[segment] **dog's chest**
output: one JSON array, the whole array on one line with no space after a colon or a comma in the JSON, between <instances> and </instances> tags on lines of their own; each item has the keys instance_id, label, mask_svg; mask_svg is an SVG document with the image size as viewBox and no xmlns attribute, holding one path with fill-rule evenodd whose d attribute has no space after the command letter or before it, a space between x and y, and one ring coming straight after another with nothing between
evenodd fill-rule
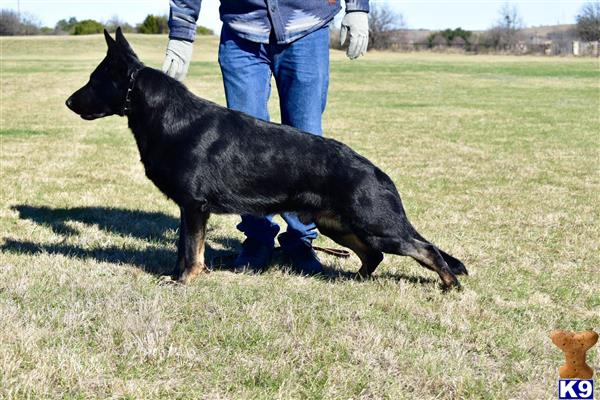
<instances>
[{"instance_id":1,"label":"dog's chest","mask_svg":"<svg viewBox=\"0 0 600 400\"><path fill-rule=\"evenodd\" d=\"M172 171L166 163L162 163L158 160L150 161L142 157L142 162L144 166L146 177L151 180L158 189L169 198L179 204L181 195L181 190L177 174Z\"/></svg>"}]
</instances>

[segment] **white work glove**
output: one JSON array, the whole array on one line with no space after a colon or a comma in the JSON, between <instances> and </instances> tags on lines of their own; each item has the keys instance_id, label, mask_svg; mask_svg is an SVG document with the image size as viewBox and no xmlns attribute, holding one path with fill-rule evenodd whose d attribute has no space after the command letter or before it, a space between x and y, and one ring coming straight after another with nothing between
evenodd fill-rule
<instances>
[{"instance_id":1,"label":"white work glove","mask_svg":"<svg viewBox=\"0 0 600 400\"><path fill-rule=\"evenodd\" d=\"M341 24L340 37L340 45L343 46L346 40L348 32L350 37L349 44L346 54L351 59L355 59L366 53L369 39L368 13L361 11L354 11L345 14Z\"/></svg>"},{"instance_id":2,"label":"white work glove","mask_svg":"<svg viewBox=\"0 0 600 400\"><path fill-rule=\"evenodd\" d=\"M184 40L170 39L166 51L166 56L161 70L168 75L180 81L184 80L187 74L192 55L193 47L193 43Z\"/></svg>"}]
</instances>

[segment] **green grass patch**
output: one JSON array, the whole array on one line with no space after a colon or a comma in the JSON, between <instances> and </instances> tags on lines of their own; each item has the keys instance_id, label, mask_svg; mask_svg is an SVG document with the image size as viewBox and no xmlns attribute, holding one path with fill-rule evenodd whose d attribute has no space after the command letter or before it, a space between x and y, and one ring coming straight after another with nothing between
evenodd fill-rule
<instances>
[{"instance_id":1,"label":"green grass patch","mask_svg":"<svg viewBox=\"0 0 600 400\"><path fill-rule=\"evenodd\" d=\"M47 135L48 133L43 131L28 129L22 129L14 128L12 129L0 129L0 136L13 137L22 137L42 135Z\"/></svg>"}]
</instances>

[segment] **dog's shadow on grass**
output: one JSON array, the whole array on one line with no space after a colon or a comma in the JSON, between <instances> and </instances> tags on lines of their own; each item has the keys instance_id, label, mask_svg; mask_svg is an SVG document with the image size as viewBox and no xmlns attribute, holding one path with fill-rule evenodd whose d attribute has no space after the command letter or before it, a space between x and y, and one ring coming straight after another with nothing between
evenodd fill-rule
<instances>
[{"instance_id":1,"label":"dog's shadow on grass","mask_svg":"<svg viewBox=\"0 0 600 400\"><path fill-rule=\"evenodd\" d=\"M125 237L130 236L147 242L148 246L139 249L125 246L107 246L87 248L67 243L44 244L25 240L5 239L0 251L27 254L49 253L84 259L92 259L102 262L133 265L147 272L157 275L172 275L176 257L176 252L173 245L176 239L179 220L164 213L104 207L53 208L41 206L18 205L11 208L18 212L21 219L32 221L39 225L50 228L54 233L65 238L80 235L79 224L94 226L103 231ZM233 270L232 264L241 243L236 239L210 238L224 249L213 249L207 242L206 251L206 262L213 270ZM434 279L402 274L384 273L375 274L375 279L393 280L425 285L433 283ZM325 266L323 273L319 274L319 278L332 281L357 280L356 273ZM277 251L274 256L274 261L283 259L281 252Z\"/></svg>"},{"instance_id":2,"label":"dog's shadow on grass","mask_svg":"<svg viewBox=\"0 0 600 400\"><path fill-rule=\"evenodd\" d=\"M148 242L148 246L138 249L125 246L107 246L88 248L67 243L45 244L24 240L6 239L0 249L7 252L33 254L40 253L61 254L65 256L83 259L93 259L102 262L131 264L147 272L159 275L167 275L172 273L176 258L176 251L168 248L174 244L177 236L174 231L180 226L178 219L163 213L104 207L53 208L41 206L18 205L11 208L19 213L19 217L49 228L56 234L64 237L80 235L76 222L89 226L95 226L104 231L121 236L130 236ZM223 240L216 237L215 241L226 249L216 249L206 246L206 261L233 259L236 249L241 245L237 239ZM227 267L220 264L219 268L223 269Z\"/></svg>"},{"instance_id":3,"label":"dog's shadow on grass","mask_svg":"<svg viewBox=\"0 0 600 400\"><path fill-rule=\"evenodd\" d=\"M358 276L356 272L351 271L334 267L335 263L333 265L329 265L325 262L323 262L323 271L313 276L318 279L334 282L339 281L351 281L366 282L376 280L403 282L424 285L428 285L436 282L436 280L430 277L414 276L396 272L395 273L376 271L370 278L364 279ZM285 261L286 259L280 247L275 249L273 257L276 264L279 261ZM355 266L357 272L360 264L359 258L355 258L357 262ZM294 275L295 272L287 268L285 270ZM324 261L322 257L320 261Z\"/></svg>"},{"instance_id":4,"label":"dog's shadow on grass","mask_svg":"<svg viewBox=\"0 0 600 400\"><path fill-rule=\"evenodd\" d=\"M428 285L436 283L435 279L427 277L415 276L408 275L401 273L375 272L371 278L367 278L364 282L371 280L378 280L402 282L423 285ZM354 272L336 269L329 267L324 267L323 274L319 275L322 279L330 281L346 281L350 280L361 281L363 280Z\"/></svg>"}]
</instances>

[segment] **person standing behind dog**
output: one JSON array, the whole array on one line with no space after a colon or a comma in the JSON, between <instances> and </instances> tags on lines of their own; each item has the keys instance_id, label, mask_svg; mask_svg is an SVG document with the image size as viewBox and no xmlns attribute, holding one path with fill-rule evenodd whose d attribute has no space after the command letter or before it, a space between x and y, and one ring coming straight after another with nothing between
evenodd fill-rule
<instances>
[{"instance_id":1,"label":"person standing behind dog","mask_svg":"<svg viewBox=\"0 0 600 400\"><path fill-rule=\"evenodd\" d=\"M329 24L341 8L339 0L221 0L220 15L223 25L221 33L218 58L223 77L227 106L260 119L269 120L267 105L271 89L271 76L274 76L279 95L282 123L315 135L322 135L322 116L326 104L329 76ZM183 80L186 76L191 58L201 0L170 0L169 39L162 71L179 80ZM234 263L235 268L249 267L261 271L270 263L279 226L270 217L258 217L245 214L237 228L247 236ZM302 223L295 213L283 213L283 217L287 224L287 231L278 236L282 250L290 259L293 267L300 272L311 274L322 272L322 266L312 247L312 242L317 236L315 225ZM340 36L341 44L349 37L347 56L354 60L367 51L369 0L346 0L346 13L342 21Z\"/></svg>"}]
</instances>

